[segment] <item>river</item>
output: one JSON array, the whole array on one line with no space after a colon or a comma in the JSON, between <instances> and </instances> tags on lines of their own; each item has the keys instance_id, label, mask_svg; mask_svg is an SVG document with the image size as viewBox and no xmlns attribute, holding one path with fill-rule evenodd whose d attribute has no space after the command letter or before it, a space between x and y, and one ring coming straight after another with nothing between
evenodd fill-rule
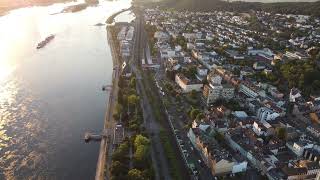
<instances>
[{"instance_id":1,"label":"river","mask_svg":"<svg viewBox=\"0 0 320 180\"><path fill-rule=\"evenodd\" d=\"M108 93L101 91L102 85L111 84L112 68L112 60L107 38L105 26L93 26L98 23L104 23L108 16L121 9L130 7L131 0L119 0L117 1L101 1L98 7L90 7L80 12L49 15L59 11L68 5L76 3L59 4L43 7L30 7L10 11L7 15L0 17L0 179L31 179L86 180L94 178L99 148L99 143L92 143L86 144L82 139L85 132L100 132L103 126L105 110L107 105ZM55 38L42 49L36 50L36 44L50 34L56 34Z\"/></svg>"}]
</instances>

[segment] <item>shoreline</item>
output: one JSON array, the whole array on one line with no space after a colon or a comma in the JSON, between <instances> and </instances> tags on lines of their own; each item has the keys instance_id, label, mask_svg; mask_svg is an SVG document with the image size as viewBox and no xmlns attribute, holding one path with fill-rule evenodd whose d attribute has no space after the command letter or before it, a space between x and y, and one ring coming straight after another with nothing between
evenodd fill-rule
<instances>
[{"instance_id":1,"label":"shoreline","mask_svg":"<svg viewBox=\"0 0 320 180\"><path fill-rule=\"evenodd\" d=\"M109 96L108 104L106 110L104 121L103 133L104 132L108 133L107 134L107 138L102 138L100 145L99 155L97 163L95 180L104 180L105 176L109 174L109 172L106 166L108 158L107 154L110 150L110 144L113 137L113 130L115 123L113 118L113 114L115 106L116 101L117 103L118 88L118 84L120 73L120 68L121 60L120 60L118 55L117 54L113 36L110 27L108 26L109 22L113 22L115 17L119 14L130 9L132 7L125 9L124 9L117 12L110 16L107 20L107 29L106 27L107 33L107 40L110 47L110 49L112 57L113 66L115 69L112 73L112 87Z\"/></svg>"},{"instance_id":2,"label":"shoreline","mask_svg":"<svg viewBox=\"0 0 320 180\"><path fill-rule=\"evenodd\" d=\"M131 9L132 9L132 5L131 7L124 9L121 10L113 14L109 17L108 18L106 21L106 24L110 24L109 25L113 23L114 22L114 18L120 14Z\"/></svg>"},{"instance_id":3,"label":"shoreline","mask_svg":"<svg viewBox=\"0 0 320 180\"><path fill-rule=\"evenodd\" d=\"M12 6L4 6L0 7L0 17L5 15L9 13L10 11L15 10L22 8L25 8L37 6L49 6L57 3L61 3L76 2L76 0L53 0L49 2L39 2L32 4L23 4Z\"/></svg>"}]
</instances>

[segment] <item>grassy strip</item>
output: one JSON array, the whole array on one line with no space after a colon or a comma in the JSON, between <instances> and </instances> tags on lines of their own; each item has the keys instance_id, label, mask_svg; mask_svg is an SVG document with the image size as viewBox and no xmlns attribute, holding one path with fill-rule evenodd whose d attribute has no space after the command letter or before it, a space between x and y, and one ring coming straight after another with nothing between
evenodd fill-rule
<instances>
[{"instance_id":1,"label":"grassy strip","mask_svg":"<svg viewBox=\"0 0 320 180\"><path fill-rule=\"evenodd\" d=\"M170 173L173 179L178 180L182 180L182 178L179 172L178 163L178 159L177 161L176 155L173 149L171 144L170 143L168 133L163 130L161 130L159 136L160 134L160 138L161 142L163 145L165 153L169 161L170 167L171 165L170 172Z\"/></svg>"},{"instance_id":2,"label":"grassy strip","mask_svg":"<svg viewBox=\"0 0 320 180\"><path fill-rule=\"evenodd\" d=\"M163 123L163 117L161 114L165 112L161 112L161 108L162 110L163 108L160 102L161 102L161 99L159 97L157 88L155 88L153 77L151 73L143 73L143 81L144 87L146 87L148 88L145 88L147 97L148 97L149 101L151 104L153 112L157 121L161 123Z\"/></svg>"},{"instance_id":3,"label":"grassy strip","mask_svg":"<svg viewBox=\"0 0 320 180\"><path fill-rule=\"evenodd\" d=\"M146 92L153 111L156 119L160 124L167 123L165 118L164 115L164 108L161 102L162 101L158 93L158 89L155 85L155 83L153 78L153 74L149 72L150 73L144 73L143 76L143 83L146 88ZM171 175L173 179L178 180L182 180L182 179L179 166L178 167L178 162L177 155L174 150L173 146L170 142L168 133L170 133L162 129L160 132L159 136L165 152L165 154L169 162L170 166L169 170Z\"/></svg>"}]
</instances>

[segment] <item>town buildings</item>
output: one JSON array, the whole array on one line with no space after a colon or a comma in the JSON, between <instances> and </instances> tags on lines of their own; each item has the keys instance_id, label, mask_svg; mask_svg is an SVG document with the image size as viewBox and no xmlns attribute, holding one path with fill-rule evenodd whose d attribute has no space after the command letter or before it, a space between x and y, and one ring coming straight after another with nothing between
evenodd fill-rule
<instances>
[{"instance_id":1,"label":"town buildings","mask_svg":"<svg viewBox=\"0 0 320 180\"><path fill-rule=\"evenodd\" d=\"M320 42L319 18L313 18L282 14L273 14L262 11L253 12L248 14L218 11L211 12L165 11L155 8L146 10L144 14L147 25L153 26L156 30L153 36L157 41L152 45L157 48L160 58L166 69L166 75L170 77L183 93L183 98L193 91L199 92L198 98L202 100L201 104L192 104L191 108L199 108L204 115L199 118L192 118L192 125L187 134L188 138L214 176L221 176L246 171L248 164L262 175L272 180L289 179L319 179L320 140L319 116L320 100L315 97L304 97L303 92L295 87L283 87L280 77L276 77L281 63L311 61L310 49L317 49L316 44ZM255 16L260 28L252 25L248 16ZM222 143L217 140L220 134L229 149L221 148ZM288 29L295 29L287 36ZM268 78L273 75L274 82ZM222 98L226 101L216 101Z\"/></svg>"}]
</instances>

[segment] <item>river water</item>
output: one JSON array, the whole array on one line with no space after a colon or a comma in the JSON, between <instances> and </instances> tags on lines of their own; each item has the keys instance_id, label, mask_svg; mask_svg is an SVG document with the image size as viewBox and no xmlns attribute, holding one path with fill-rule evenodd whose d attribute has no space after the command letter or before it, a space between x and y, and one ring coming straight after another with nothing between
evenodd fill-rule
<instances>
[{"instance_id":1,"label":"river water","mask_svg":"<svg viewBox=\"0 0 320 180\"><path fill-rule=\"evenodd\" d=\"M85 132L98 132L102 130L108 94L101 91L102 85L111 84L112 68L112 60L107 38L105 26L93 26L98 23L103 23L113 13L131 5L130 0L119 0L117 1L101 1L98 7L90 7L80 12L49 15L59 11L64 7L71 4L56 4L45 7L30 7L11 11L7 15L0 17L0 179L31 179L86 180L94 178L99 148L99 143L93 143L85 144L82 139ZM50 34L56 34L55 38L42 49L36 50L36 44Z\"/></svg>"}]
</instances>

